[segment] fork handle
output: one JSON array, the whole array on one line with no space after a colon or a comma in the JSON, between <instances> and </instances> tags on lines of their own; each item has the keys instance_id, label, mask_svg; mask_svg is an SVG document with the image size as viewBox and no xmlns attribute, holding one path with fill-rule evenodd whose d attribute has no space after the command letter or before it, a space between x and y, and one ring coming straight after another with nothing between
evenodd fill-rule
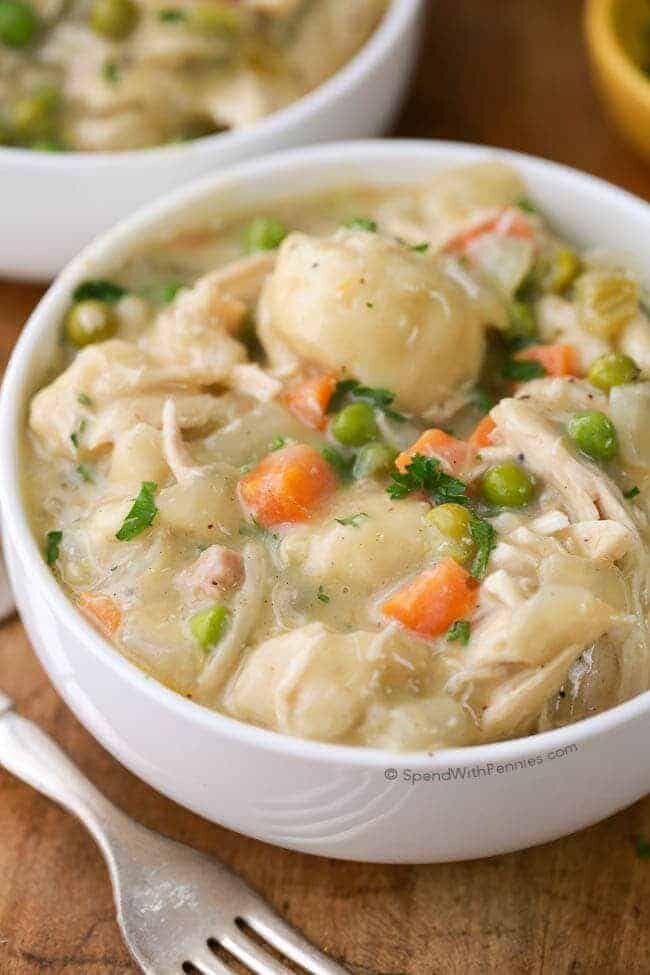
<instances>
[{"instance_id":1,"label":"fork handle","mask_svg":"<svg viewBox=\"0 0 650 975\"><path fill-rule=\"evenodd\" d=\"M13 711L10 700L0 692L0 764L17 777L61 805L74 815L88 828L110 863L113 859L112 838L136 827L135 823L103 796L58 747L38 726Z\"/></svg>"}]
</instances>

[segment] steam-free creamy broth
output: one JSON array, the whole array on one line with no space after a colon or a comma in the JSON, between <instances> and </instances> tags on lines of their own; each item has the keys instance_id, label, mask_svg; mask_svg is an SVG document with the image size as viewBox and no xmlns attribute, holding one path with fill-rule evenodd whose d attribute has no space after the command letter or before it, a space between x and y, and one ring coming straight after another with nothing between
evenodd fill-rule
<instances>
[{"instance_id":1,"label":"steam-free creamy broth","mask_svg":"<svg viewBox=\"0 0 650 975\"><path fill-rule=\"evenodd\" d=\"M180 694L247 722L301 737L400 750L476 744L563 725L627 699L650 685L647 613L650 443L650 329L639 281L612 257L579 251L556 236L513 170L490 162L439 175L429 183L382 190L366 188L279 204L271 211L180 231L131 255L111 278L84 281L70 297L59 364L31 404L25 451L25 490L35 533L53 572L75 605L127 658Z\"/></svg>"},{"instance_id":2,"label":"steam-free creamy broth","mask_svg":"<svg viewBox=\"0 0 650 975\"><path fill-rule=\"evenodd\" d=\"M249 124L285 106L314 89L351 59L372 33L386 10L386 0L152 0L0 0L0 142L45 150L124 150L181 141Z\"/></svg>"}]
</instances>

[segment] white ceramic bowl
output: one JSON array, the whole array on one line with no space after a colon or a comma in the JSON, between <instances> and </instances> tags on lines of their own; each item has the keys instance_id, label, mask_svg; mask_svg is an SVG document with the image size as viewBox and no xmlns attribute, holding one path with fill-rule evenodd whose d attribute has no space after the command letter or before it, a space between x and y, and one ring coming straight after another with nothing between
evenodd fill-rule
<instances>
[{"instance_id":1,"label":"white ceramic bowl","mask_svg":"<svg viewBox=\"0 0 650 975\"><path fill-rule=\"evenodd\" d=\"M247 158L258 158L272 151L336 139L368 138L382 134L394 119L417 59L425 0L392 0L384 20L355 57L322 85L298 101L247 128L203 138L187 143L143 150L112 153L50 153L0 147L0 212L3 218L0 239L0 276L31 280L50 279L96 235L147 202L199 176Z\"/></svg>"},{"instance_id":2,"label":"white ceramic bowl","mask_svg":"<svg viewBox=\"0 0 650 975\"><path fill-rule=\"evenodd\" d=\"M635 254L640 267L650 264L650 206L597 179L548 162L501 151L441 142L379 142L341 144L293 151L205 179L139 213L90 246L55 282L27 324L8 367L0 403L0 490L7 560L23 621L51 680L78 718L117 759L159 791L209 819L275 844L332 857L391 862L423 862L480 857L537 844L585 827L640 798L650 787L650 692L605 713L560 730L498 744L428 753L401 754L301 741L246 725L200 707L168 690L128 663L77 613L57 585L30 532L19 490L18 457L27 403L48 368L72 288L86 276L109 272L135 245L203 217L212 209L235 213L240 204L269 206L274 198L362 181L384 184L431 178L440 168L496 156L514 164L528 182L531 194L560 231L580 243L597 243Z\"/></svg>"}]
</instances>

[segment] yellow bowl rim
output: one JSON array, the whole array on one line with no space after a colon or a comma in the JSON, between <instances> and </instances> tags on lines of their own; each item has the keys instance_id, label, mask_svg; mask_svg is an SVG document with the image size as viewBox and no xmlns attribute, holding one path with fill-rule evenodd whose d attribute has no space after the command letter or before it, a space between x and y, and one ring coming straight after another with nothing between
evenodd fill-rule
<instances>
[{"instance_id":1,"label":"yellow bowl rim","mask_svg":"<svg viewBox=\"0 0 650 975\"><path fill-rule=\"evenodd\" d=\"M585 7L585 30L593 52L611 64L614 70L636 93L639 98L650 102L650 80L632 58L628 55L613 26L611 14L614 6L620 0L587 0Z\"/></svg>"}]
</instances>

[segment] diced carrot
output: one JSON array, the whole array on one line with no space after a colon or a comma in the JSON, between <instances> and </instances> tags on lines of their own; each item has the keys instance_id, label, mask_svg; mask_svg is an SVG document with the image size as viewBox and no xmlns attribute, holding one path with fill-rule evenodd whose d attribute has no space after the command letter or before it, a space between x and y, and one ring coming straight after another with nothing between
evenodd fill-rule
<instances>
[{"instance_id":1,"label":"diced carrot","mask_svg":"<svg viewBox=\"0 0 650 975\"><path fill-rule=\"evenodd\" d=\"M439 429L434 428L424 432L414 444L398 456L395 463L398 470L403 473L406 469L415 455L419 454L429 457L437 457L450 472L457 472L465 465L472 451L468 444L463 441L459 440Z\"/></svg>"},{"instance_id":2,"label":"diced carrot","mask_svg":"<svg viewBox=\"0 0 650 975\"><path fill-rule=\"evenodd\" d=\"M492 434L496 428L494 420L487 414L478 424L468 439L468 444L475 449L479 450L493 445Z\"/></svg>"},{"instance_id":3,"label":"diced carrot","mask_svg":"<svg viewBox=\"0 0 650 975\"><path fill-rule=\"evenodd\" d=\"M311 378L288 389L282 398L287 408L299 421L316 430L323 430L327 423L326 413L336 386L337 380L335 374L326 373Z\"/></svg>"},{"instance_id":4,"label":"diced carrot","mask_svg":"<svg viewBox=\"0 0 650 975\"><path fill-rule=\"evenodd\" d=\"M579 375L578 358L574 346L562 344L553 345L540 345L530 346L520 351L515 358L522 360L532 360L541 364L550 376L560 376Z\"/></svg>"},{"instance_id":5,"label":"diced carrot","mask_svg":"<svg viewBox=\"0 0 650 975\"><path fill-rule=\"evenodd\" d=\"M464 254L476 240L488 234L493 233L503 237L511 237L526 240L533 240L535 235L535 229L533 225L523 212L516 207L506 207L499 214L472 227L460 233L447 242L444 248L445 252L452 254Z\"/></svg>"},{"instance_id":6,"label":"diced carrot","mask_svg":"<svg viewBox=\"0 0 650 975\"><path fill-rule=\"evenodd\" d=\"M122 613L117 603L112 597L90 592L84 592L79 595L78 605L107 635L112 636L116 633L122 623Z\"/></svg>"},{"instance_id":7,"label":"diced carrot","mask_svg":"<svg viewBox=\"0 0 650 975\"><path fill-rule=\"evenodd\" d=\"M337 479L330 465L313 447L303 444L294 444L269 454L256 467L241 478L238 487L239 499L245 509L264 527L307 521L319 505L337 489Z\"/></svg>"},{"instance_id":8,"label":"diced carrot","mask_svg":"<svg viewBox=\"0 0 650 975\"><path fill-rule=\"evenodd\" d=\"M409 583L390 597L380 608L383 614L399 622L408 629L427 637L435 637L445 632L456 620L467 618L475 608L478 598L478 585L471 575L453 559L449 558L417 576Z\"/></svg>"}]
</instances>

